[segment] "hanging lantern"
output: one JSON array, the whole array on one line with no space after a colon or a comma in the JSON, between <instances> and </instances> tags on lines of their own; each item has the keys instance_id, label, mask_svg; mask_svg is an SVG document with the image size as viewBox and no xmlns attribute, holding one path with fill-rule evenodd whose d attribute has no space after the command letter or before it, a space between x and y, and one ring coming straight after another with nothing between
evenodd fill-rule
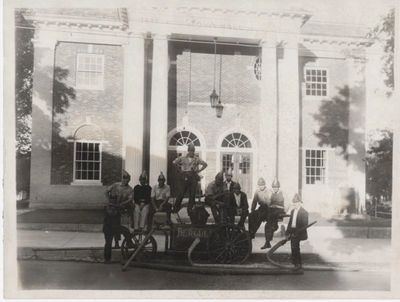
<instances>
[{"instance_id":1,"label":"hanging lantern","mask_svg":"<svg viewBox=\"0 0 400 302\"><path fill-rule=\"evenodd\" d=\"M224 106L223 106L221 102L221 98L219 98L218 102L215 107L216 111L216 114L217 118L221 118L222 116ZM221 79L222 73L222 55L220 55L220 61L219 84L219 94L221 97L221 87L222 83Z\"/></svg>"},{"instance_id":2,"label":"hanging lantern","mask_svg":"<svg viewBox=\"0 0 400 302\"><path fill-rule=\"evenodd\" d=\"M213 90L211 94L210 95L210 102L211 108L215 108L217 106L219 97L217 93L216 94L215 86L216 68L216 40L214 40L214 69L213 86Z\"/></svg>"},{"instance_id":3,"label":"hanging lantern","mask_svg":"<svg viewBox=\"0 0 400 302\"><path fill-rule=\"evenodd\" d=\"M217 93L216 92L215 87L210 95L210 100L211 108L215 108L217 106L219 97Z\"/></svg>"},{"instance_id":4,"label":"hanging lantern","mask_svg":"<svg viewBox=\"0 0 400 302\"><path fill-rule=\"evenodd\" d=\"M220 103L222 102L220 100L216 106L215 105L216 113L217 118L221 118L222 116L224 106Z\"/></svg>"}]
</instances>

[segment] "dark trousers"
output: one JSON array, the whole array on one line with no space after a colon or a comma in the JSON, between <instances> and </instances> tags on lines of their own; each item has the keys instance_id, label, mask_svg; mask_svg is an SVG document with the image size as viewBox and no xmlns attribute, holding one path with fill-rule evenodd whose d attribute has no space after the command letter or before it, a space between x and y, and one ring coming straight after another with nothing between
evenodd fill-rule
<instances>
[{"instance_id":1,"label":"dark trousers","mask_svg":"<svg viewBox=\"0 0 400 302\"><path fill-rule=\"evenodd\" d=\"M167 223L171 223L171 217L172 207L170 203L166 202L162 207L160 210L163 212L165 212L167 215ZM153 219L153 217L156 212L156 211L152 204L151 204L149 216L149 225L152 225ZM155 202L157 207L161 207L160 206L163 201L164 200L156 200Z\"/></svg>"},{"instance_id":2,"label":"dark trousers","mask_svg":"<svg viewBox=\"0 0 400 302\"><path fill-rule=\"evenodd\" d=\"M180 178L179 183L179 188L178 193L174 207L174 212L178 212L181 208L181 204L184 196L187 191L189 194L189 201L187 207L187 211L189 216L191 215L193 207L194 206L197 187L198 181L198 175L194 172L183 172Z\"/></svg>"},{"instance_id":3,"label":"dark trousers","mask_svg":"<svg viewBox=\"0 0 400 302\"><path fill-rule=\"evenodd\" d=\"M218 201L212 198L206 196L205 201L205 202L211 209L211 210L215 223L220 223L221 221L220 212L217 206L217 203Z\"/></svg>"},{"instance_id":4,"label":"dark trousers","mask_svg":"<svg viewBox=\"0 0 400 302\"><path fill-rule=\"evenodd\" d=\"M291 249L292 257L291 255L292 261L292 263L295 265L301 265L302 263L300 249L300 240L296 238L292 238L291 241Z\"/></svg>"},{"instance_id":5,"label":"dark trousers","mask_svg":"<svg viewBox=\"0 0 400 302\"><path fill-rule=\"evenodd\" d=\"M114 236L114 241L120 241L121 239L121 234L119 232L115 232L113 238ZM120 225L121 225L121 217L122 216L118 215L118 219L117 224Z\"/></svg>"},{"instance_id":6,"label":"dark trousers","mask_svg":"<svg viewBox=\"0 0 400 302\"><path fill-rule=\"evenodd\" d=\"M236 214L237 209L233 207L229 207L231 208L228 208L228 222L234 224L235 222L235 216L239 216ZM247 209L242 209L239 222L238 221L238 226L240 227L244 227L244 224L246 219L249 214Z\"/></svg>"},{"instance_id":7,"label":"dark trousers","mask_svg":"<svg viewBox=\"0 0 400 302\"><path fill-rule=\"evenodd\" d=\"M278 225L279 217L285 212L281 209L275 208L270 208L268 209L267 220L264 230L265 230L265 238L267 242L272 241L274 233L274 232L278 230Z\"/></svg>"},{"instance_id":8,"label":"dark trousers","mask_svg":"<svg viewBox=\"0 0 400 302\"><path fill-rule=\"evenodd\" d=\"M262 222L267 220L268 216L268 208L264 206L261 206L256 210L250 213L249 216L249 233L253 239Z\"/></svg>"},{"instance_id":9,"label":"dark trousers","mask_svg":"<svg viewBox=\"0 0 400 302\"><path fill-rule=\"evenodd\" d=\"M105 240L104 253L104 258L107 262L111 260L112 252L112 246L113 238L120 238L121 234L123 234L125 238L131 237L128 229L124 227L121 226L121 218L120 214L114 215L109 215L106 211L105 214L103 226L103 231Z\"/></svg>"}]
</instances>

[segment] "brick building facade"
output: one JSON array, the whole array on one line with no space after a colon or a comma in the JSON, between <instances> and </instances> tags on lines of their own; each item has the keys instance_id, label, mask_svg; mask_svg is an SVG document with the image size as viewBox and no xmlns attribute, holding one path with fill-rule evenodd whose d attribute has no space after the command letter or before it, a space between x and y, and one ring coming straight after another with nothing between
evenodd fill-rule
<instances>
[{"instance_id":1,"label":"brick building facade","mask_svg":"<svg viewBox=\"0 0 400 302\"><path fill-rule=\"evenodd\" d=\"M365 168L362 161L364 150L366 91L368 54L366 48L368 41L363 38L363 29L350 29L335 25L322 27L312 23L312 15L304 11L272 11L263 3L255 10L242 11L234 2L230 10L213 6L200 8L181 5L160 7L143 4L131 8L74 10L44 9L28 10L24 19L35 27L35 46L31 188L32 207L63 208L87 208L100 207L103 201L104 186L120 179L122 167L130 172L134 184L143 169L149 170L151 186L161 170L166 173L174 191L175 174L170 163L177 155L185 152L188 141L196 144L198 153L210 166L203 172L202 187L210 182L218 171L232 167L235 177L249 195L253 194L258 178L263 176L269 184L278 176L287 200L300 191L308 209L337 214L350 199L355 210L362 210L365 198ZM224 107L222 117L218 118L210 103L209 96L214 86ZM344 37L343 32L353 34Z\"/></svg>"}]
</instances>

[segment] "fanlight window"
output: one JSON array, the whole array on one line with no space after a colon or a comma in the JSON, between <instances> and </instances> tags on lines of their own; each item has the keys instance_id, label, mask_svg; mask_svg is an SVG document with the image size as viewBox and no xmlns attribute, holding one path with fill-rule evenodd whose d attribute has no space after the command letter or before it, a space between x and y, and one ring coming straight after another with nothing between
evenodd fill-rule
<instances>
[{"instance_id":1,"label":"fanlight window","mask_svg":"<svg viewBox=\"0 0 400 302\"><path fill-rule=\"evenodd\" d=\"M195 134L190 131L179 131L181 132L177 132L171 139L169 145L178 147L181 146L186 146L190 144L192 144L197 147L198 147L200 146L200 142L198 138Z\"/></svg>"},{"instance_id":2,"label":"fanlight window","mask_svg":"<svg viewBox=\"0 0 400 302\"><path fill-rule=\"evenodd\" d=\"M227 135L224 139L221 146L223 147L232 148L252 148L251 143L247 137L247 136L244 135L240 133L234 133Z\"/></svg>"}]
</instances>

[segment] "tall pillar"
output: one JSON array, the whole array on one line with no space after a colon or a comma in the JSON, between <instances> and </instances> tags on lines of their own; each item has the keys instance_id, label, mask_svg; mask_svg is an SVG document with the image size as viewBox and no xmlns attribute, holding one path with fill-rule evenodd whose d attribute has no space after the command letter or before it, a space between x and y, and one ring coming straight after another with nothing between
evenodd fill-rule
<instances>
[{"instance_id":1,"label":"tall pillar","mask_svg":"<svg viewBox=\"0 0 400 302\"><path fill-rule=\"evenodd\" d=\"M131 175L132 183L137 182L141 173L143 153L143 128L144 106L144 35L140 34L136 34L131 36L127 45L124 45L124 79L123 120L123 149L124 169Z\"/></svg>"},{"instance_id":2,"label":"tall pillar","mask_svg":"<svg viewBox=\"0 0 400 302\"><path fill-rule=\"evenodd\" d=\"M278 130L279 130L278 163L279 178L283 192L287 204L294 194L298 192L299 180L299 143L300 117L299 84L298 42L297 35L286 38L283 44L284 46L282 59L278 65L279 71Z\"/></svg>"},{"instance_id":3,"label":"tall pillar","mask_svg":"<svg viewBox=\"0 0 400 302\"><path fill-rule=\"evenodd\" d=\"M149 177L151 185L156 184L158 176L161 170L166 176L167 168L167 137L168 115L168 48L168 41L166 35L158 35L158 34L153 37L153 53L152 76L151 103L150 139L150 173Z\"/></svg>"},{"instance_id":4,"label":"tall pillar","mask_svg":"<svg viewBox=\"0 0 400 302\"><path fill-rule=\"evenodd\" d=\"M268 185L271 184L276 174L277 146L277 64L277 55L276 40L270 36L269 38L261 42L262 50L262 66L261 89L260 114L260 133L258 159L259 166L258 173L258 177L264 177Z\"/></svg>"},{"instance_id":5,"label":"tall pillar","mask_svg":"<svg viewBox=\"0 0 400 302\"><path fill-rule=\"evenodd\" d=\"M366 127L366 104L365 81L365 59L349 57L346 60L348 71L349 95L349 114L348 161L348 172L349 186L355 190L355 206L358 213L364 212L365 208L366 186L366 172L364 159L366 151L365 152L366 135L365 131Z\"/></svg>"},{"instance_id":6,"label":"tall pillar","mask_svg":"<svg viewBox=\"0 0 400 302\"><path fill-rule=\"evenodd\" d=\"M42 198L41 193L45 186L50 185L51 177L51 160L52 138L52 120L54 69L55 52L56 44L56 40L45 37L41 37L34 40L34 67L33 76L32 99L32 140L31 163L31 177L30 198L32 206L35 206L35 202L40 202Z\"/></svg>"}]
</instances>

